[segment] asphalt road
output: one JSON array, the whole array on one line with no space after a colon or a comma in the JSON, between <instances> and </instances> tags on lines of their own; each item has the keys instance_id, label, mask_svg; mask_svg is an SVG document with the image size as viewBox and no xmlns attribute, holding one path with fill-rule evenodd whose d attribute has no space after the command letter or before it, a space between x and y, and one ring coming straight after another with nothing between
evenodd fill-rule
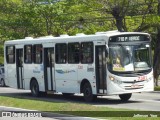
<instances>
[{"instance_id":1,"label":"asphalt road","mask_svg":"<svg viewBox=\"0 0 160 120\"><path fill-rule=\"evenodd\" d=\"M131 98L128 102L124 103L123 104L120 100L119 102L119 97L117 96L111 96L100 98L103 99L108 99L108 103L107 100L105 104L104 102L102 103L98 103L93 106L99 106L115 108L123 108L133 110L151 111L160 111L160 92L149 92L147 93L133 93Z\"/></svg>"},{"instance_id":2,"label":"asphalt road","mask_svg":"<svg viewBox=\"0 0 160 120\"><path fill-rule=\"evenodd\" d=\"M123 108L132 110L136 110L153 111L160 111L160 92L149 92L147 93L134 93L129 101L124 103L120 101L119 97L118 96L114 96L98 97L99 98L95 101L91 103L88 103L94 106L108 107L115 108ZM21 97L28 99L34 99L34 97L32 97L30 91L28 90L19 90L7 87L0 87L0 96L13 96L18 98ZM63 95L59 94L50 94L45 97L40 97L39 99L46 101L56 101L80 103L85 103L85 101L83 99L82 95L78 95L69 97L68 98L64 98ZM0 110L2 111L1 107ZM55 118L58 119L60 118ZM41 119L40 117L39 119ZM48 119L50 119L49 117Z\"/></svg>"}]
</instances>

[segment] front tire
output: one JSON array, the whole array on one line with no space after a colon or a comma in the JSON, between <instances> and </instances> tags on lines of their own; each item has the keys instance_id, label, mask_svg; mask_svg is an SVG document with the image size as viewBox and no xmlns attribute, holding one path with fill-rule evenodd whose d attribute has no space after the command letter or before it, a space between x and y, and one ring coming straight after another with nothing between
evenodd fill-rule
<instances>
[{"instance_id":1,"label":"front tire","mask_svg":"<svg viewBox=\"0 0 160 120\"><path fill-rule=\"evenodd\" d=\"M133 93L130 93L126 94L122 94L118 96L120 97L121 101L126 102L131 98L132 94Z\"/></svg>"},{"instance_id":2,"label":"front tire","mask_svg":"<svg viewBox=\"0 0 160 120\"><path fill-rule=\"evenodd\" d=\"M94 99L97 97L92 94L92 89L90 83L89 84L88 82L84 84L83 89L84 99L86 102L90 102L94 100Z\"/></svg>"},{"instance_id":3,"label":"front tire","mask_svg":"<svg viewBox=\"0 0 160 120\"><path fill-rule=\"evenodd\" d=\"M30 87L32 95L32 96L37 97L38 97L40 92L39 91L39 86L36 80L33 80L31 83L31 87Z\"/></svg>"}]
</instances>

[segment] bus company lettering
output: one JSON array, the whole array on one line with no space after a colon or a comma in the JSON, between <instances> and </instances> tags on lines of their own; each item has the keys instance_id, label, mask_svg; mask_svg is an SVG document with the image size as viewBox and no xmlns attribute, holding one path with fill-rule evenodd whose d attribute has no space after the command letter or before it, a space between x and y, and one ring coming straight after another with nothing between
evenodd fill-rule
<instances>
[{"instance_id":1,"label":"bus company lettering","mask_svg":"<svg viewBox=\"0 0 160 120\"><path fill-rule=\"evenodd\" d=\"M147 76L139 76L138 78L138 82L139 81L147 80Z\"/></svg>"},{"instance_id":2,"label":"bus company lettering","mask_svg":"<svg viewBox=\"0 0 160 120\"><path fill-rule=\"evenodd\" d=\"M37 68L39 67L36 67L33 69L33 73L40 73L41 71L41 70Z\"/></svg>"},{"instance_id":3,"label":"bus company lettering","mask_svg":"<svg viewBox=\"0 0 160 120\"><path fill-rule=\"evenodd\" d=\"M40 71L38 70L33 70L33 73L40 73Z\"/></svg>"},{"instance_id":4,"label":"bus company lettering","mask_svg":"<svg viewBox=\"0 0 160 120\"><path fill-rule=\"evenodd\" d=\"M87 68L87 72L94 72L94 67L92 66L88 66Z\"/></svg>"},{"instance_id":5,"label":"bus company lettering","mask_svg":"<svg viewBox=\"0 0 160 120\"><path fill-rule=\"evenodd\" d=\"M77 72L74 70L56 70L57 73L62 74L74 72Z\"/></svg>"}]
</instances>

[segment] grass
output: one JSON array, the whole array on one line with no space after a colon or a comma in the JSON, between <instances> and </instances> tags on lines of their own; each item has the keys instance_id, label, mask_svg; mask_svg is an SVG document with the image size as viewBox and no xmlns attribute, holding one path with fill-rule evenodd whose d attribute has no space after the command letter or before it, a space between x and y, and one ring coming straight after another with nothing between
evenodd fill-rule
<instances>
[{"instance_id":1,"label":"grass","mask_svg":"<svg viewBox=\"0 0 160 120\"><path fill-rule=\"evenodd\" d=\"M4 60L3 56L0 56L0 64L4 64Z\"/></svg>"},{"instance_id":2,"label":"grass","mask_svg":"<svg viewBox=\"0 0 160 120\"><path fill-rule=\"evenodd\" d=\"M160 86L155 86L154 89L154 91L160 91Z\"/></svg>"},{"instance_id":3,"label":"grass","mask_svg":"<svg viewBox=\"0 0 160 120\"><path fill-rule=\"evenodd\" d=\"M97 107L90 104L80 103L65 102L57 101L44 101L37 99L32 99L20 98L14 97L0 96L0 105L2 106L6 106L22 108L27 109L43 111L56 112L56 113L69 114L80 116L90 117L94 117L99 118L103 116L103 119L116 120L118 119L123 120L146 120L146 118L141 118L123 117L119 117L119 115L126 116L133 116L135 113L136 112L137 115L140 112L138 111L129 111L126 109L116 109L105 107ZM148 114L150 113L145 113L140 113L141 114ZM158 120L156 117L155 120ZM118 117L115 116L118 115Z\"/></svg>"},{"instance_id":4,"label":"grass","mask_svg":"<svg viewBox=\"0 0 160 120\"><path fill-rule=\"evenodd\" d=\"M154 89L154 91L160 91L160 86L155 86ZM160 80L160 75L158 81L159 83Z\"/></svg>"},{"instance_id":5,"label":"grass","mask_svg":"<svg viewBox=\"0 0 160 120\"><path fill-rule=\"evenodd\" d=\"M66 102L68 103L58 102L52 102L37 100L36 99L34 100L29 99L17 98L7 97L1 96L0 99L0 105L16 107L20 107L22 108L35 110L46 111L73 111L88 110L86 111L91 110L89 111L95 110L95 107L85 104L81 104ZM96 108L96 110L101 110L98 108ZM111 110L113 109L108 109ZM104 110L103 108L102 110Z\"/></svg>"}]
</instances>

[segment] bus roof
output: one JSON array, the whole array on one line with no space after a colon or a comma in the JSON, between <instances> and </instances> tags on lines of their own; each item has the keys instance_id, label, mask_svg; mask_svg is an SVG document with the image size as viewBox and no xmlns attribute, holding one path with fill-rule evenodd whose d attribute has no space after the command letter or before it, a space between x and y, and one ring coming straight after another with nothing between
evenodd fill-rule
<instances>
[{"instance_id":1,"label":"bus roof","mask_svg":"<svg viewBox=\"0 0 160 120\"><path fill-rule=\"evenodd\" d=\"M66 42L77 42L75 41L79 42L79 41L83 42L93 40L91 41L102 40L102 39L107 41L105 42L109 42L106 40L108 40L107 38L114 36L120 35L133 34L140 34L149 35L148 33L138 32L120 32L116 30L117 31L113 31L99 32L94 33L96 34L86 35L82 33L79 33L73 36L71 36L64 34L66 35L61 35L58 37L51 36L37 37L39 38L26 37L25 39L21 39L13 40L5 41L5 44L32 44L48 42L53 42L57 43Z\"/></svg>"}]
</instances>

